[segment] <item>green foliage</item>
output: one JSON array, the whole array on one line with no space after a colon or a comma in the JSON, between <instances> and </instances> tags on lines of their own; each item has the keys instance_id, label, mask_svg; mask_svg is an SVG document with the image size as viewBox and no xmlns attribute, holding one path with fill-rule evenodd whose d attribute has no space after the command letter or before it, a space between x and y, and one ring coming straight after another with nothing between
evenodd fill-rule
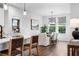
<instances>
[{"instance_id":1,"label":"green foliage","mask_svg":"<svg viewBox=\"0 0 79 59\"><path fill-rule=\"evenodd\" d=\"M49 32L55 32L56 28L54 24L51 24L49 28Z\"/></svg>"},{"instance_id":2,"label":"green foliage","mask_svg":"<svg viewBox=\"0 0 79 59\"><path fill-rule=\"evenodd\" d=\"M41 27L41 32L44 33L47 31L47 26L45 25Z\"/></svg>"},{"instance_id":3,"label":"green foliage","mask_svg":"<svg viewBox=\"0 0 79 59\"><path fill-rule=\"evenodd\" d=\"M66 31L66 27L64 26L59 26L59 33L65 33Z\"/></svg>"}]
</instances>

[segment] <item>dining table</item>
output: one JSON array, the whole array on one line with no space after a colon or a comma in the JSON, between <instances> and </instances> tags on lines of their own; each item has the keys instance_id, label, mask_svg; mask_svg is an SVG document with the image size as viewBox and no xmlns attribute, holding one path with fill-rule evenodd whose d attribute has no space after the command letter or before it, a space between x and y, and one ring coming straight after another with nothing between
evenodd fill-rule
<instances>
[{"instance_id":1,"label":"dining table","mask_svg":"<svg viewBox=\"0 0 79 59\"><path fill-rule=\"evenodd\" d=\"M70 56L79 56L79 40L78 42L74 41L75 42L72 41L68 43L67 48L67 55Z\"/></svg>"}]
</instances>

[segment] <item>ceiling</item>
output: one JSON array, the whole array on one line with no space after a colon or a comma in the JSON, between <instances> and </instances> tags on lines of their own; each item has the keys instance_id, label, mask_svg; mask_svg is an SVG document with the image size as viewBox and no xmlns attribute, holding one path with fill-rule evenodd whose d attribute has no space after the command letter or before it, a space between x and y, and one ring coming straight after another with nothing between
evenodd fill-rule
<instances>
[{"instance_id":1,"label":"ceiling","mask_svg":"<svg viewBox=\"0 0 79 59\"><path fill-rule=\"evenodd\" d=\"M51 15L51 12L52 10L54 15L61 14L70 13L70 4L68 3L27 3L25 4L26 6L26 10L27 10L35 14L41 15L42 16L46 16ZM22 9L24 9L24 4L22 3L10 3L10 4Z\"/></svg>"}]
</instances>

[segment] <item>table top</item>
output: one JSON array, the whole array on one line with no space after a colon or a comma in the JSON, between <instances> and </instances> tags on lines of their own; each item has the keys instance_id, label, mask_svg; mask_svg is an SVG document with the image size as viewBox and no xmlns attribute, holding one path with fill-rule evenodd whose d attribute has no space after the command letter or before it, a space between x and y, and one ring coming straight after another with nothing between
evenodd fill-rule
<instances>
[{"instance_id":1,"label":"table top","mask_svg":"<svg viewBox=\"0 0 79 59\"><path fill-rule=\"evenodd\" d=\"M7 42L11 39L9 38L4 38L0 39L0 44Z\"/></svg>"},{"instance_id":2,"label":"table top","mask_svg":"<svg viewBox=\"0 0 79 59\"><path fill-rule=\"evenodd\" d=\"M68 45L71 46L79 46L79 42L69 42Z\"/></svg>"}]
</instances>

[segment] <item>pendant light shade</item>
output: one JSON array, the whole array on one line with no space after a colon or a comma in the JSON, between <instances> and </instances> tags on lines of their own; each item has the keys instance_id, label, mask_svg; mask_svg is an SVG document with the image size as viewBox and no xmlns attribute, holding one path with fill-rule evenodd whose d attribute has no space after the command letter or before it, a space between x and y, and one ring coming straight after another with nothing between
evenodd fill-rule
<instances>
[{"instance_id":1,"label":"pendant light shade","mask_svg":"<svg viewBox=\"0 0 79 59\"><path fill-rule=\"evenodd\" d=\"M24 8L23 15L27 15L27 12L25 8L26 8L25 4L24 3Z\"/></svg>"},{"instance_id":2,"label":"pendant light shade","mask_svg":"<svg viewBox=\"0 0 79 59\"><path fill-rule=\"evenodd\" d=\"M51 11L51 18L53 18L53 11Z\"/></svg>"},{"instance_id":3,"label":"pendant light shade","mask_svg":"<svg viewBox=\"0 0 79 59\"><path fill-rule=\"evenodd\" d=\"M4 10L8 10L8 6L7 3L4 3Z\"/></svg>"},{"instance_id":4,"label":"pendant light shade","mask_svg":"<svg viewBox=\"0 0 79 59\"><path fill-rule=\"evenodd\" d=\"M24 10L23 15L27 15L27 11Z\"/></svg>"}]
</instances>

